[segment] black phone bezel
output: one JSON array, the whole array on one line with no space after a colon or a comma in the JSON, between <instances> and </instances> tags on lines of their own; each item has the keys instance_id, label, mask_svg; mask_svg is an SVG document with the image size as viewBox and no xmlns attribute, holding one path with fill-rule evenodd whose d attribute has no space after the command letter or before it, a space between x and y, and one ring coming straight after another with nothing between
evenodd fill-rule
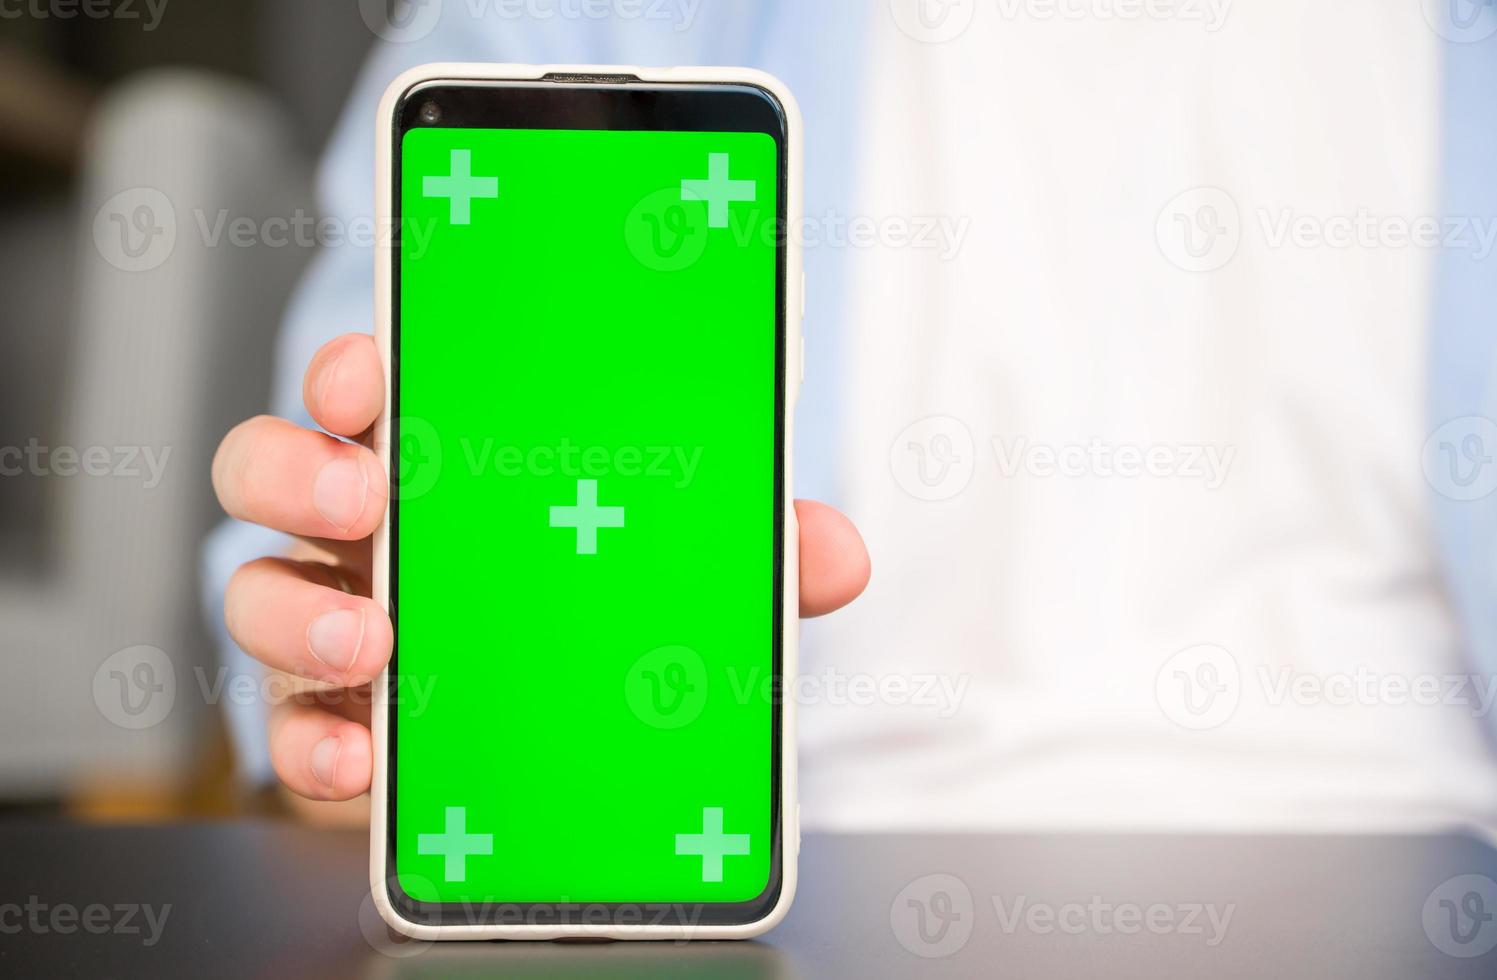
<instances>
[{"instance_id":1,"label":"black phone bezel","mask_svg":"<svg viewBox=\"0 0 1497 980\"><path fill-rule=\"evenodd\" d=\"M400 887L396 861L397 719L394 703L387 708L386 849L386 889L392 906L403 919L422 926L520 925L550 927L656 924L669 927L746 925L765 919L779 903L783 882L783 706L786 482L785 478L787 314L788 117L779 99L768 88L744 83L676 83L645 81L631 75L567 73L531 80L432 79L416 83L400 95L394 110L388 195L393 228L401 228L401 151L405 133L416 128L497 128L712 132L761 132L776 140L777 192L775 313L773 547L771 632L773 689L771 745L771 861L766 889L752 901L722 903L616 902L543 903L494 901L431 903L414 900ZM392 236L390 292L391 447L400 445L400 235ZM392 451L390 465L388 584L389 610L397 639L386 672L393 691L398 674L398 454ZM433 101L441 112L433 123L420 119L421 107Z\"/></svg>"}]
</instances>

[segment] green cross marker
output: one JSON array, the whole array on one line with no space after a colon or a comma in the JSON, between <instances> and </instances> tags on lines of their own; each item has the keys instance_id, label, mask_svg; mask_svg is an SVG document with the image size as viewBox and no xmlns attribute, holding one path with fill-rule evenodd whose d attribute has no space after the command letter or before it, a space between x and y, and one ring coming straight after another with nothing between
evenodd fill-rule
<instances>
[{"instance_id":1,"label":"green cross marker","mask_svg":"<svg viewBox=\"0 0 1497 980\"><path fill-rule=\"evenodd\" d=\"M618 506L599 507L597 501L597 480L586 479L577 481L577 504L573 506L550 506L550 526L554 528L574 528L576 532L576 554L597 554L597 529L602 528L621 528L625 526L625 508Z\"/></svg>"},{"instance_id":2,"label":"green cross marker","mask_svg":"<svg viewBox=\"0 0 1497 980\"><path fill-rule=\"evenodd\" d=\"M675 852L679 856L700 856L702 860L702 881L707 882L721 882L723 878L723 857L730 855L737 856L750 854L750 834L723 834L723 807L703 808L703 831L699 834L676 834Z\"/></svg>"},{"instance_id":3,"label":"green cross marker","mask_svg":"<svg viewBox=\"0 0 1497 980\"><path fill-rule=\"evenodd\" d=\"M444 877L447 882L460 882L465 880L466 874L465 860L468 855L491 855L493 851L493 834L465 834L465 807L447 807L445 811L445 832L441 834L418 834L417 849L419 855L441 855L445 858Z\"/></svg>"},{"instance_id":4,"label":"green cross marker","mask_svg":"<svg viewBox=\"0 0 1497 980\"><path fill-rule=\"evenodd\" d=\"M423 197L448 197L450 221L452 225L469 225L471 216L471 201L475 198L498 198L498 177L478 177L471 174L471 151L466 149L455 149L450 152L450 176L426 176L423 180Z\"/></svg>"},{"instance_id":5,"label":"green cross marker","mask_svg":"<svg viewBox=\"0 0 1497 980\"><path fill-rule=\"evenodd\" d=\"M752 180L729 180L729 153L709 153L708 158L708 177L704 179L686 179L681 182L681 192L682 200L706 201L708 205L708 228L727 228L729 223L729 203L734 201L751 202L756 201L756 183Z\"/></svg>"}]
</instances>

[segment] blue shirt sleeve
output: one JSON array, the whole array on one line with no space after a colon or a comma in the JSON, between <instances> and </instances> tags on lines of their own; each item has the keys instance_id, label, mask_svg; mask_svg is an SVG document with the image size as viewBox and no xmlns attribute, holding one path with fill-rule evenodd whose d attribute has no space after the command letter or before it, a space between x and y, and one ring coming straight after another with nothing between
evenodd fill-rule
<instances>
[{"instance_id":1,"label":"blue shirt sleeve","mask_svg":"<svg viewBox=\"0 0 1497 980\"><path fill-rule=\"evenodd\" d=\"M1490 239L1497 231L1497 49L1497 36L1473 42L1443 42L1442 214L1449 229L1468 221L1462 234L1449 236L1437 259L1427 394L1429 439L1423 450L1424 473L1431 489L1431 514L1452 604L1462 631L1471 670L1486 675L1497 673L1497 383L1497 259Z\"/></svg>"}]
</instances>

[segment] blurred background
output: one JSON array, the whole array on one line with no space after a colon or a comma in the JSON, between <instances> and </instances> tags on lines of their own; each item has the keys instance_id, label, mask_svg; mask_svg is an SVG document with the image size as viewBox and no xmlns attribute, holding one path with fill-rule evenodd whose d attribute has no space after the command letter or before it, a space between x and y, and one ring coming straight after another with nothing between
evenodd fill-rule
<instances>
[{"instance_id":1,"label":"blurred background","mask_svg":"<svg viewBox=\"0 0 1497 980\"><path fill-rule=\"evenodd\" d=\"M230 812L269 805L236 781L219 704L235 696L209 637L199 581L203 535L221 517L207 479L212 451L232 423L266 408L273 344L289 293L315 248L310 230L258 236L246 247L205 248L221 216L312 220L312 168L374 36L354 4L267 0L174 0L170 3L8 4L0 12L0 332L0 446L0 645L0 806L63 807L74 813L115 818ZM207 229L169 241L171 231L143 221L154 199L108 201L120 194L168 194L182 228ZM125 691L157 691L152 704L120 697ZM172 258L149 277L132 273L160 261L165 248Z\"/></svg>"},{"instance_id":2,"label":"blurred background","mask_svg":"<svg viewBox=\"0 0 1497 980\"><path fill-rule=\"evenodd\" d=\"M220 579L274 538L237 538L206 576L205 537L222 520L208 481L213 449L231 425L270 406L295 413L305 358L338 331L368 329L370 249L325 247L366 235L374 98L403 66L438 59L751 64L783 76L805 109L807 148L807 380L796 429L798 491L840 506L857 521L875 559L870 592L847 611L807 626L803 665L813 684L799 732L807 819L843 829L912 826L1325 827L1492 823L1497 812L1497 562L1497 330L1497 118L1497 5L1490 0L869 0L810 4L608 0L602 17L489 1L0 0L0 686L0 805L124 819L278 810L259 733L269 690L215 640ZM313 176L344 108L350 121L320 185L330 224L317 212ZM294 289L315 259L307 300L286 316ZM888 693L852 703L849 678ZM945 684L934 703L900 693Z\"/></svg>"}]
</instances>

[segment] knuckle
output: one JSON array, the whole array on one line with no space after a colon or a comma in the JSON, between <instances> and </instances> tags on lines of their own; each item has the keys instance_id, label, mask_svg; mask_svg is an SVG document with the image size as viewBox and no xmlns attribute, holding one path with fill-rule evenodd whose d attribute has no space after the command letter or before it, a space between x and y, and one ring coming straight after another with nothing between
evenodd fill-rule
<instances>
[{"instance_id":1,"label":"knuckle","mask_svg":"<svg viewBox=\"0 0 1497 980\"><path fill-rule=\"evenodd\" d=\"M266 558L259 558L238 566L231 575L225 587L224 612L225 625L231 637L243 648L246 637L244 626L246 613L245 604L250 599L253 580L263 572Z\"/></svg>"}]
</instances>

